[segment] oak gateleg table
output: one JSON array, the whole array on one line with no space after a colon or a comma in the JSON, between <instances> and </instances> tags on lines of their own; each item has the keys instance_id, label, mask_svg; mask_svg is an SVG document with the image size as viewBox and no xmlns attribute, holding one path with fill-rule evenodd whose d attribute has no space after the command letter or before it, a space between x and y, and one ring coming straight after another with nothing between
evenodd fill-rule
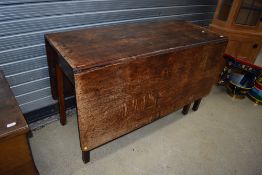
<instances>
[{"instance_id":1,"label":"oak gateleg table","mask_svg":"<svg viewBox=\"0 0 262 175\"><path fill-rule=\"evenodd\" d=\"M85 163L89 161L89 151L97 147L169 114L183 107L183 114L187 114L191 105L194 101L193 110L197 110L202 98L208 94L217 80L224 61L222 57L227 43L227 39L192 23L180 21L156 21L136 23L122 24L55 33L45 35L46 47L52 93L54 99L59 99L60 123L66 125L65 103L64 98L75 94L76 100L80 145L83 154L82 158Z\"/></svg>"}]
</instances>

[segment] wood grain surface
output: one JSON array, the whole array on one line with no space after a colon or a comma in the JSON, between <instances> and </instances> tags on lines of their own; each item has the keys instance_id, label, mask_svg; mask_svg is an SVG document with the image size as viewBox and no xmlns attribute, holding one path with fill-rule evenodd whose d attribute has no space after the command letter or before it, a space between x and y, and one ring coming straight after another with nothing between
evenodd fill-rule
<instances>
[{"instance_id":1,"label":"wood grain surface","mask_svg":"<svg viewBox=\"0 0 262 175\"><path fill-rule=\"evenodd\" d=\"M0 69L0 139L3 139L9 137L14 137L12 136L23 134L28 132L28 126L25 120L16 100L6 80L2 71ZM7 124L13 123L14 122L17 124L14 126L9 128L8 129Z\"/></svg>"},{"instance_id":2,"label":"wood grain surface","mask_svg":"<svg viewBox=\"0 0 262 175\"><path fill-rule=\"evenodd\" d=\"M171 53L138 59L134 59L124 63L115 64L83 73L75 74L77 106L78 110L78 121L80 133L81 147L89 150L129 132L173 112L194 101L207 95L210 91L219 74L217 69L225 47L225 42L218 44L212 44L204 46L200 46Z\"/></svg>"},{"instance_id":3,"label":"wood grain surface","mask_svg":"<svg viewBox=\"0 0 262 175\"><path fill-rule=\"evenodd\" d=\"M130 58L134 58L157 55L164 53L171 52L177 49L198 45L202 45L211 42L226 40L211 32L208 32L207 29L200 27L188 22L168 21L160 21L158 22L135 23L86 29L50 34L46 35L46 38L49 42L61 55L75 71L84 71L82 70L108 65L126 60Z\"/></svg>"},{"instance_id":4,"label":"wood grain surface","mask_svg":"<svg viewBox=\"0 0 262 175\"><path fill-rule=\"evenodd\" d=\"M31 152L27 138L26 134L22 135L16 136L11 139L0 140L0 156L1 154L0 161L0 175L39 175L38 171L35 166L34 161L33 161Z\"/></svg>"},{"instance_id":5,"label":"wood grain surface","mask_svg":"<svg viewBox=\"0 0 262 175\"><path fill-rule=\"evenodd\" d=\"M53 92L66 91L67 87L63 85L64 88L57 89L58 81L57 76L54 71L58 65L64 73L63 74L76 87L72 91L76 95L79 131L81 149L86 152L105 143L177 110L195 101L200 99L209 93L213 85L217 81L221 68L224 62L222 58L227 43L227 39L209 31L209 30L192 24L188 22L174 21L159 21L155 22L124 24L50 34L45 35L48 55L49 69L53 70L50 75L54 77L51 80L51 85ZM61 109L64 105L60 105Z\"/></svg>"},{"instance_id":6,"label":"wood grain surface","mask_svg":"<svg viewBox=\"0 0 262 175\"><path fill-rule=\"evenodd\" d=\"M38 173L34 163L29 145L27 138L27 134L29 130L28 126L26 122L11 90L6 80L2 71L0 71L0 175L37 175ZM16 125L7 128L7 125L13 123Z\"/></svg>"}]
</instances>

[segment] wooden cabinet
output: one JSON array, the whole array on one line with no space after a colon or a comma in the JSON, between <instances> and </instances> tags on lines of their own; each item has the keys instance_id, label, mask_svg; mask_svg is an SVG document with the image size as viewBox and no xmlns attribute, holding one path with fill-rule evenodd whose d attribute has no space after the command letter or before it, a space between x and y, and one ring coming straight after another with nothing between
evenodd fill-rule
<instances>
[{"instance_id":1,"label":"wooden cabinet","mask_svg":"<svg viewBox=\"0 0 262 175\"><path fill-rule=\"evenodd\" d=\"M38 173L33 160L30 148L28 141L27 134L29 130L28 126L11 91L6 80L5 79L3 74L0 70L0 175L37 175Z\"/></svg>"},{"instance_id":2,"label":"wooden cabinet","mask_svg":"<svg viewBox=\"0 0 262 175\"><path fill-rule=\"evenodd\" d=\"M262 28L261 21L262 15L261 17L262 11L262 0L219 0L217 6L213 21L211 25L210 24L210 29L216 32L226 36L229 38L229 42L225 52L230 55L234 57L244 59L252 63L254 63L257 56L262 45Z\"/></svg>"}]
</instances>

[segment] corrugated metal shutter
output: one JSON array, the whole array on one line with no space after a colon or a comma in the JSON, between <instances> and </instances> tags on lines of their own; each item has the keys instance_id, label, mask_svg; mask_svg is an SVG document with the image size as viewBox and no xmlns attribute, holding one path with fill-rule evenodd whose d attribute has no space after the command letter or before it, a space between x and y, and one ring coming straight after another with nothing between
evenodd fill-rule
<instances>
[{"instance_id":1,"label":"corrugated metal shutter","mask_svg":"<svg viewBox=\"0 0 262 175\"><path fill-rule=\"evenodd\" d=\"M47 65L44 44L44 34L57 31L62 31L90 27L100 25L104 25L127 22L161 19L170 19L187 20L204 26L209 24L212 18L215 8L216 0L6 0L0 2L0 67L5 73L13 91L24 113L47 106L56 102L51 97Z\"/></svg>"}]
</instances>

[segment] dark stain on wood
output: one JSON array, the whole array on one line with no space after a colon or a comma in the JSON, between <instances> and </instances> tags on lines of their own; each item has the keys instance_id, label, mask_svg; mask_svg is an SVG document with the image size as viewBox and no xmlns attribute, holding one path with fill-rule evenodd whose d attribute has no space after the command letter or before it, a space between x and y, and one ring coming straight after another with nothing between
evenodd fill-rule
<instances>
[{"instance_id":1,"label":"dark stain on wood","mask_svg":"<svg viewBox=\"0 0 262 175\"><path fill-rule=\"evenodd\" d=\"M58 54L62 57L48 57L49 62L55 62L54 60L63 58L71 68L74 77L75 91L77 101L78 123L80 135L80 141L82 150L87 151L127 133L179 109L207 95L218 78L222 55L227 44L227 39L221 37L205 29L187 22L163 21L165 22L154 22L134 24L124 24L115 26L87 29L46 35L46 39L49 49ZM52 88L56 89L56 84L51 82ZM60 64L62 71L67 70ZM54 68L51 64L50 69Z\"/></svg>"},{"instance_id":2,"label":"dark stain on wood","mask_svg":"<svg viewBox=\"0 0 262 175\"><path fill-rule=\"evenodd\" d=\"M225 41L225 38L221 38L213 33L209 32L205 29L187 22L167 21L162 22L151 22L135 24L128 24L79 30L50 34L46 35L46 38L49 42L61 55L69 64L73 69L75 71L82 71L87 69L94 68L121 62L129 59L163 54L173 52L179 49L184 49L201 45L207 44L210 42L218 42Z\"/></svg>"},{"instance_id":3,"label":"dark stain on wood","mask_svg":"<svg viewBox=\"0 0 262 175\"><path fill-rule=\"evenodd\" d=\"M174 53L138 59L133 61L113 65L94 70L87 73L83 72L75 75L76 83L76 95L77 101L79 126L80 130L81 144L91 149L114 138L118 137L134 129L142 126L181 108L185 105L205 96L209 93L216 77L216 69L209 65L213 65L212 61L218 62L222 54L212 57L203 51L213 48L211 52L219 52L223 53L224 43L221 44L212 44L213 47L207 46L201 46ZM203 54L207 56L207 60L203 59Z\"/></svg>"}]
</instances>

